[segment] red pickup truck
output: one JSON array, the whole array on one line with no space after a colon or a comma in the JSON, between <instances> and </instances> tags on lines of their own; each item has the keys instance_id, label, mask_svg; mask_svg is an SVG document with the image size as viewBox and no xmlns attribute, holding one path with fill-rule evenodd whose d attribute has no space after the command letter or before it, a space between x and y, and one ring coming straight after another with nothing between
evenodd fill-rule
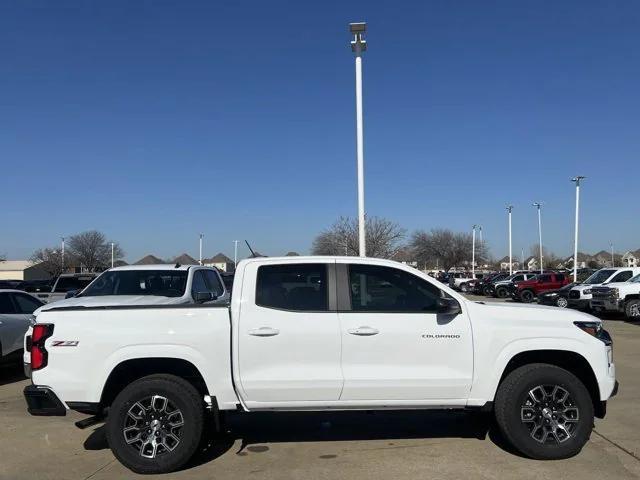
<instances>
[{"instance_id":1,"label":"red pickup truck","mask_svg":"<svg viewBox=\"0 0 640 480\"><path fill-rule=\"evenodd\" d=\"M526 303L530 303L536 299L538 295L547 291L558 289L571 282L571 280L567 274L561 273L544 273L538 275L531 279L517 283L511 297L515 300Z\"/></svg>"}]
</instances>

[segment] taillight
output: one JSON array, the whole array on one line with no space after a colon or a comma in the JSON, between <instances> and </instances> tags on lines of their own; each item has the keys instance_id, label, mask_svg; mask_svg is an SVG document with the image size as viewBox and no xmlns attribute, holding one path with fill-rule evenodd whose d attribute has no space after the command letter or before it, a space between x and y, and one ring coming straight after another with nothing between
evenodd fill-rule
<instances>
[{"instance_id":1,"label":"taillight","mask_svg":"<svg viewBox=\"0 0 640 480\"><path fill-rule=\"evenodd\" d=\"M53 333L54 325L50 324L37 324L33 326L33 330L31 338L31 346L30 350L31 356L31 371L44 368L47 364L48 360L48 354L45 348L45 342Z\"/></svg>"}]
</instances>

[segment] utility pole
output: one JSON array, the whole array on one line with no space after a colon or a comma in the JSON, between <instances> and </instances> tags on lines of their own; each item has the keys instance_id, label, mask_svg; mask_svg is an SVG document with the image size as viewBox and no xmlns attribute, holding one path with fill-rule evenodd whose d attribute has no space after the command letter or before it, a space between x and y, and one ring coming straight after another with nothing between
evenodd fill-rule
<instances>
[{"instance_id":1,"label":"utility pole","mask_svg":"<svg viewBox=\"0 0 640 480\"><path fill-rule=\"evenodd\" d=\"M538 221L539 241L539 245L540 267L540 273L543 273L543 251L542 240L541 217L541 208L542 204L538 202L536 202L532 204L537 208L538 216Z\"/></svg>"},{"instance_id":2,"label":"utility pole","mask_svg":"<svg viewBox=\"0 0 640 480\"><path fill-rule=\"evenodd\" d=\"M355 54L356 123L357 168L358 186L358 215L359 237L359 254L362 258L366 256L365 210L364 201L364 164L363 141L363 117L362 84L362 54L366 49L367 45L366 41L363 37L366 31L366 22L350 23L350 31L353 35L353 39L351 43L352 50Z\"/></svg>"},{"instance_id":3,"label":"utility pole","mask_svg":"<svg viewBox=\"0 0 640 480\"><path fill-rule=\"evenodd\" d=\"M574 254L574 282L577 282L578 246L579 222L579 211L580 189L580 184L581 180L587 178L583 176L576 176L570 181L575 182L576 186L576 194L575 217Z\"/></svg>"},{"instance_id":4,"label":"utility pole","mask_svg":"<svg viewBox=\"0 0 640 480\"><path fill-rule=\"evenodd\" d=\"M513 204L506 207L508 214L508 233L509 255L509 275L513 275L513 271L512 248L512 216Z\"/></svg>"},{"instance_id":5,"label":"utility pole","mask_svg":"<svg viewBox=\"0 0 640 480\"><path fill-rule=\"evenodd\" d=\"M234 240L234 272L235 272L237 265L237 258L238 244L238 240Z\"/></svg>"},{"instance_id":6,"label":"utility pole","mask_svg":"<svg viewBox=\"0 0 640 480\"><path fill-rule=\"evenodd\" d=\"M201 232L199 235L199 264L202 265L203 265L203 235Z\"/></svg>"},{"instance_id":7,"label":"utility pole","mask_svg":"<svg viewBox=\"0 0 640 480\"><path fill-rule=\"evenodd\" d=\"M114 268L114 242L111 242L111 268Z\"/></svg>"},{"instance_id":8,"label":"utility pole","mask_svg":"<svg viewBox=\"0 0 640 480\"><path fill-rule=\"evenodd\" d=\"M611 254L612 267L616 267L615 266L614 247L612 242L610 242Z\"/></svg>"}]
</instances>

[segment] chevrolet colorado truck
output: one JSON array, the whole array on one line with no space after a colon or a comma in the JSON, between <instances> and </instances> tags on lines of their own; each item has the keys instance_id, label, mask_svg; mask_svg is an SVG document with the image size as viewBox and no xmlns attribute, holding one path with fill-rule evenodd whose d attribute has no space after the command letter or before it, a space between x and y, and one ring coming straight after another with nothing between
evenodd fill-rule
<instances>
[{"instance_id":1,"label":"chevrolet colorado truck","mask_svg":"<svg viewBox=\"0 0 640 480\"><path fill-rule=\"evenodd\" d=\"M640 273L626 282L620 282L610 283L605 286L597 287L592 287L592 299L590 303L591 309L595 311L606 311L621 312L625 314L628 319L633 320L640 319Z\"/></svg>"},{"instance_id":2,"label":"chevrolet colorado truck","mask_svg":"<svg viewBox=\"0 0 640 480\"><path fill-rule=\"evenodd\" d=\"M257 411L424 409L464 409L492 412L505 438L522 454L535 459L567 458L578 453L589 438L595 417L604 417L607 400L617 392L612 342L599 319L581 312L529 305L473 302L414 268L388 260L354 257L251 258L238 263L230 306L207 304L132 306L69 306L36 311L36 323L26 339L32 382L23 392L31 415L64 415L70 409L104 418L108 442L118 461L138 473L160 473L180 469L197 450L207 419L218 426L221 413L231 410L249 415Z\"/></svg>"}]
</instances>

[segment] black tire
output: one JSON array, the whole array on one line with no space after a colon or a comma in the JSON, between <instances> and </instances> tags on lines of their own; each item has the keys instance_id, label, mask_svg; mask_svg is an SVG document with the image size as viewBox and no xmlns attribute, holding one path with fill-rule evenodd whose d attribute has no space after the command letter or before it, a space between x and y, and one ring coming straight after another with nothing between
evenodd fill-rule
<instances>
[{"instance_id":1,"label":"black tire","mask_svg":"<svg viewBox=\"0 0 640 480\"><path fill-rule=\"evenodd\" d=\"M498 287L496 290L495 295L499 298L506 298L508 295L508 290L504 287Z\"/></svg>"},{"instance_id":2,"label":"black tire","mask_svg":"<svg viewBox=\"0 0 640 480\"><path fill-rule=\"evenodd\" d=\"M533 291L529 290L524 290L520 292L519 297L522 302L526 303L530 303L534 301L535 297L535 295Z\"/></svg>"},{"instance_id":3,"label":"black tire","mask_svg":"<svg viewBox=\"0 0 640 480\"><path fill-rule=\"evenodd\" d=\"M492 296L493 292L492 288L489 286L485 286L482 293L485 295L483 296Z\"/></svg>"},{"instance_id":4,"label":"black tire","mask_svg":"<svg viewBox=\"0 0 640 480\"><path fill-rule=\"evenodd\" d=\"M640 299L635 299L626 302L625 307L625 313L626 317L630 320L640 320Z\"/></svg>"},{"instance_id":5,"label":"black tire","mask_svg":"<svg viewBox=\"0 0 640 480\"><path fill-rule=\"evenodd\" d=\"M517 450L526 456L535 459L545 460L569 458L579 453L589 439L593 427L594 413L592 400L584 384L574 375L568 371L553 365L538 363L523 366L510 373L499 386L495 401L495 415L498 426L505 439ZM556 415L556 399L564 395L563 391L569 395L563 403L566 413ZM542 402L532 402L532 398L550 398L540 395L546 391L553 391L553 399L546 404ZM555 422L555 428L551 425L547 425L543 422ZM539 405L541 405L539 414L535 414ZM531 397L529 392L537 392ZM525 421L523 417L531 418ZM526 402L533 404L528 406Z\"/></svg>"},{"instance_id":6,"label":"black tire","mask_svg":"<svg viewBox=\"0 0 640 480\"><path fill-rule=\"evenodd\" d=\"M560 308L567 308L568 306L568 301L565 297L559 296L556 300L555 305Z\"/></svg>"},{"instance_id":7,"label":"black tire","mask_svg":"<svg viewBox=\"0 0 640 480\"><path fill-rule=\"evenodd\" d=\"M468 291L468 287L466 283L464 283L460 285L460 291L463 293L467 293Z\"/></svg>"},{"instance_id":8,"label":"black tire","mask_svg":"<svg viewBox=\"0 0 640 480\"><path fill-rule=\"evenodd\" d=\"M202 397L191 383L179 377L166 374L155 374L140 379L130 384L119 393L110 409L106 424L106 434L109 445L116 458L126 467L136 473L145 474L155 474L172 472L184 466L192 457L199 445L202 436L204 420L204 403ZM181 423L176 419L181 418L183 425L175 427L169 427L174 435L179 440L170 451L166 448L153 446L153 454L160 451L154 459L142 456L145 442L140 446L127 444L125 437L125 421L132 421L129 413L138 403L144 403L149 398L153 399L155 395L168 400L163 409L165 413L159 416L153 405L148 410L140 409L141 417L148 413L154 418L169 422L170 417L174 419L174 423ZM139 436L152 430L146 430L148 424L143 418L140 422L142 429L136 430ZM167 405L175 406L181 417L174 413L167 414ZM165 429L156 434L162 439Z\"/></svg>"}]
</instances>

